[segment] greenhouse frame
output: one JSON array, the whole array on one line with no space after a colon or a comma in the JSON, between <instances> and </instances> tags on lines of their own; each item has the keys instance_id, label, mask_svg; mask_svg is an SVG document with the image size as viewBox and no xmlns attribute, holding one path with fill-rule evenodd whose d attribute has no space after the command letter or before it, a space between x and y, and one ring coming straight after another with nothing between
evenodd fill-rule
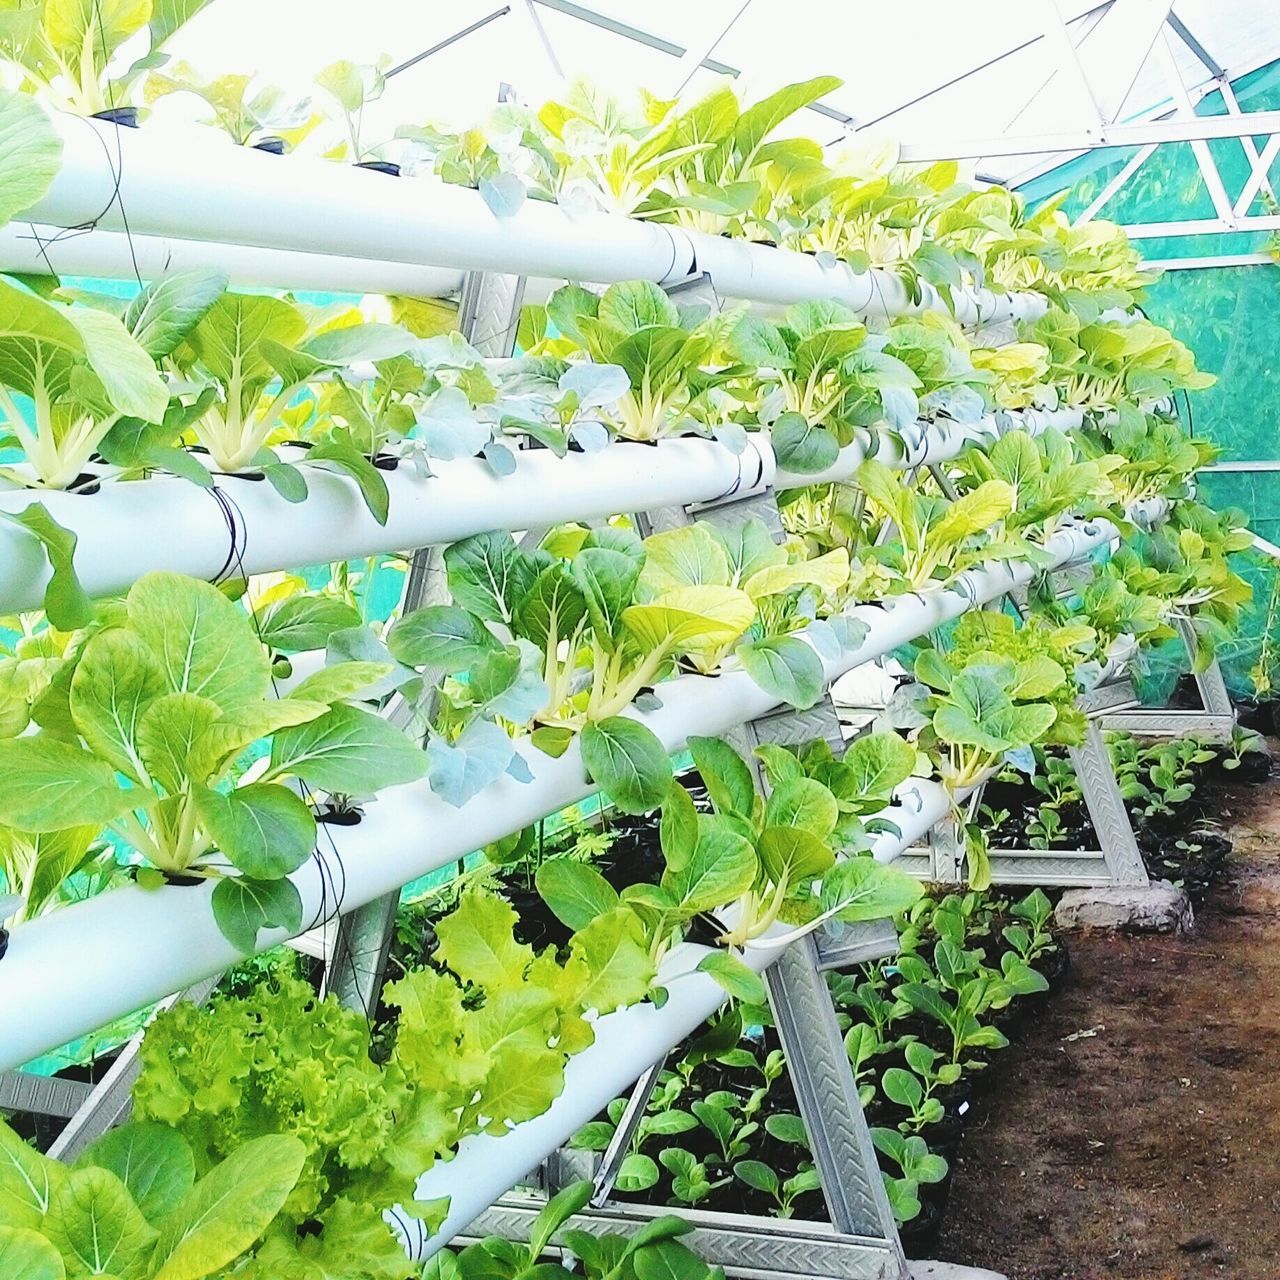
<instances>
[{"instance_id":1,"label":"greenhouse frame","mask_svg":"<svg viewBox=\"0 0 1280 1280\"><path fill-rule=\"evenodd\" d=\"M1280 733L1280 364L1280 14L1253 0L910 0L896 7L771 0L509 0L367 0L12 0L0 6L0 1280L1088 1280L1099 1276L1273 1277L1280 1246L1274 949L1280 938L1280 813L1268 743Z\"/></svg>"}]
</instances>

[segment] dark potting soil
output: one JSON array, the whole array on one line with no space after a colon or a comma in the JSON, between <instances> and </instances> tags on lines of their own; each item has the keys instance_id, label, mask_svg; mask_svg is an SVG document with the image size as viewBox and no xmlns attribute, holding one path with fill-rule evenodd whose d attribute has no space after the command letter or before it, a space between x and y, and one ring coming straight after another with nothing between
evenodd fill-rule
<instances>
[{"instance_id":1,"label":"dark potting soil","mask_svg":"<svg viewBox=\"0 0 1280 1280\"><path fill-rule=\"evenodd\" d=\"M1196 1280L1214 1275L1236 1280L1275 1280L1280 1271L1280 1077L1273 1068L1280 1051L1277 954L1280 950L1280 794L1268 786L1216 794L1213 807L1235 848L1227 876L1212 886L1189 935L1182 938L1082 935L1072 941L1072 969L1060 995L1005 1055L998 1095L979 1104L956 1162L951 1204L935 1255L996 1270L1014 1280Z\"/></svg>"}]
</instances>

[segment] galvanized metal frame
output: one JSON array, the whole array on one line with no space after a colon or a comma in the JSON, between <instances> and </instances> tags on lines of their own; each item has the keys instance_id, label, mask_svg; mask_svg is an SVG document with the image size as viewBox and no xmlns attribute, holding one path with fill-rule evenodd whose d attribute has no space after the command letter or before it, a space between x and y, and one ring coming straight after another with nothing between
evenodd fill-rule
<instances>
[{"instance_id":1,"label":"galvanized metal frame","mask_svg":"<svg viewBox=\"0 0 1280 1280\"><path fill-rule=\"evenodd\" d=\"M326 957L323 990L336 996L346 1007L358 1010L371 1018L377 1007L393 938L400 894L397 890L337 918L336 928L325 937ZM514 350L525 285L524 277L495 273L469 273L464 282L459 307L459 329L482 355L493 358L509 357ZM404 609L413 609L427 604L447 602L449 597L440 546L417 549L411 561L404 592ZM409 706L402 699L396 699L387 717L408 728Z\"/></svg>"}]
</instances>

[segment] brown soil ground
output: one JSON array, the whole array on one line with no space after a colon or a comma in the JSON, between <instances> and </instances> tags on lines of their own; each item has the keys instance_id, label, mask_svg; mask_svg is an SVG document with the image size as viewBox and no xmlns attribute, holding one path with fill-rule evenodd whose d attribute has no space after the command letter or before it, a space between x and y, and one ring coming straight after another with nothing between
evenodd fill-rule
<instances>
[{"instance_id":1,"label":"brown soil ground","mask_svg":"<svg viewBox=\"0 0 1280 1280\"><path fill-rule=\"evenodd\" d=\"M995 1068L1002 1073L966 1131L936 1257L995 1269L1014 1280L1194 1280L1214 1276L1259 1280L1280 1279L1280 781L1273 780L1224 796L1219 823L1235 842L1228 881L1209 895L1190 934L1180 939L1075 935L1071 940L1072 968L1059 994Z\"/></svg>"}]
</instances>

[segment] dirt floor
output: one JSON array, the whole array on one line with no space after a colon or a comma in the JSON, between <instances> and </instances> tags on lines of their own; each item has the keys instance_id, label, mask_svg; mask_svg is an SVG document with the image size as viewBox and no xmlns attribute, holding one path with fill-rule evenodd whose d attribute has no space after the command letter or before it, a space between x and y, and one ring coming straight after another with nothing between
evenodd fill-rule
<instances>
[{"instance_id":1,"label":"dirt floor","mask_svg":"<svg viewBox=\"0 0 1280 1280\"><path fill-rule=\"evenodd\" d=\"M1072 971L1058 996L1002 1058L999 1079L966 1130L936 1257L1001 1271L1012 1280L1197 1280L1201 1277L1280 1280L1280 777L1230 794L1223 800L1220 824L1236 843L1228 878L1203 904L1193 932L1182 939L1073 936Z\"/></svg>"}]
</instances>

